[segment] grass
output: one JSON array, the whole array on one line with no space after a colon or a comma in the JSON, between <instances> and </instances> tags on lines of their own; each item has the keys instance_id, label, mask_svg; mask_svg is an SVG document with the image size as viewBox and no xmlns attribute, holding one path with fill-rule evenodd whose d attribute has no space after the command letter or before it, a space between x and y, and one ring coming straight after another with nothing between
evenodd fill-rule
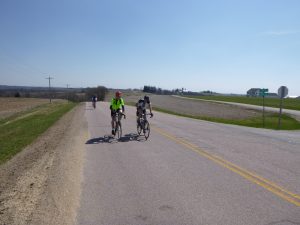
<instances>
[{"instance_id":1,"label":"grass","mask_svg":"<svg viewBox=\"0 0 300 225\"><path fill-rule=\"evenodd\" d=\"M263 128L262 117L255 117L247 119L239 120L227 119L210 117L200 116L196 116L185 114L179 113L164 109L156 107L153 107L154 110L161 112L179 116L209 121L214 122L229 124L244 126L251 127L259 128L274 129L278 129L278 115L276 114L270 113L266 113L265 116L265 125ZM299 130L300 128L300 123L296 120L286 115L282 115L281 122L281 126L280 130Z\"/></svg>"},{"instance_id":2,"label":"grass","mask_svg":"<svg viewBox=\"0 0 300 225\"><path fill-rule=\"evenodd\" d=\"M17 118L25 117L37 112L40 109L45 108L48 104L49 106L49 103L45 103L40 105L39 105L25 111L15 113L7 118L3 119L2 117L0 120L0 126L4 124L11 123L13 121L19 119Z\"/></svg>"},{"instance_id":3,"label":"grass","mask_svg":"<svg viewBox=\"0 0 300 225\"><path fill-rule=\"evenodd\" d=\"M212 100L221 101L232 102L248 104L262 106L263 102L263 101L262 97L256 97L236 96L183 96L186 97L199 99ZM287 98L283 100L283 108L287 109L300 110L300 99L297 99ZM278 98L265 97L265 106L279 108L280 103L280 99Z\"/></svg>"},{"instance_id":4,"label":"grass","mask_svg":"<svg viewBox=\"0 0 300 225\"><path fill-rule=\"evenodd\" d=\"M44 132L56 122L60 117L73 108L77 104L73 103L53 103L51 104L39 106L23 114L19 114L0 121L0 164L1 164L13 157L13 156L19 152L26 146L33 142L36 138Z\"/></svg>"}]
</instances>

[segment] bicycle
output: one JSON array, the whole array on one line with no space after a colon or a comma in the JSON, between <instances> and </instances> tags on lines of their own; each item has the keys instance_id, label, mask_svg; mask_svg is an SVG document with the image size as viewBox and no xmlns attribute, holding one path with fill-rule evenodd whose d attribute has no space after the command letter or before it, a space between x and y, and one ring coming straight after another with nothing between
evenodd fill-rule
<instances>
[{"instance_id":1,"label":"bicycle","mask_svg":"<svg viewBox=\"0 0 300 225\"><path fill-rule=\"evenodd\" d=\"M116 112L115 117L116 117L115 126L115 131L113 136L115 137L116 135L118 138L119 140L122 136L122 128L121 119L123 115L124 119L126 119L126 115L120 112Z\"/></svg>"},{"instance_id":2,"label":"bicycle","mask_svg":"<svg viewBox=\"0 0 300 225\"><path fill-rule=\"evenodd\" d=\"M150 113L146 113L146 115L143 113L138 119L137 127L137 131L138 135L141 135L142 130L146 140L149 138L150 132L150 125L147 119L147 115L151 115Z\"/></svg>"},{"instance_id":3,"label":"bicycle","mask_svg":"<svg viewBox=\"0 0 300 225\"><path fill-rule=\"evenodd\" d=\"M92 101L92 105L95 110L96 108L96 102L94 101Z\"/></svg>"}]
</instances>

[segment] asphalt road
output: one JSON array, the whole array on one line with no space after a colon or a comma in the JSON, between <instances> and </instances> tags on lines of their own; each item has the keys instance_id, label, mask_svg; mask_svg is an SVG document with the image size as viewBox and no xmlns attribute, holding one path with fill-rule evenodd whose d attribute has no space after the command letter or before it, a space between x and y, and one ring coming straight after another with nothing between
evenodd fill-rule
<instances>
[{"instance_id":1,"label":"asphalt road","mask_svg":"<svg viewBox=\"0 0 300 225\"><path fill-rule=\"evenodd\" d=\"M291 225L300 224L300 131L275 131L226 125L179 117L156 112L153 119L149 119L151 126L151 134L147 141L142 137L136 137L135 112L133 107L126 107L127 118L123 121L123 138L118 141L109 138L111 130L110 125L110 115L108 103L98 103L96 110L92 109L91 104L87 102L86 109L86 117L89 128L89 140L86 140L86 156L83 177L81 200L77 218L77 224L84 225L184 225L251 225Z\"/></svg>"}]
</instances>

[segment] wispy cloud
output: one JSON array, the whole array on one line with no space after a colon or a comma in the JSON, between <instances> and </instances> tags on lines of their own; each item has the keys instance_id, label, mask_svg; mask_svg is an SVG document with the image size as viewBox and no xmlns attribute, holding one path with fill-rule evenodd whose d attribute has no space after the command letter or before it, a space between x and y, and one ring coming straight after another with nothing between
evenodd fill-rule
<instances>
[{"instance_id":1,"label":"wispy cloud","mask_svg":"<svg viewBox=\"0 0 300 225\"><path fill-rule=\"evenodd\" d=\"M298 30L281 30L279 31L267 31L260 33L260 36L283 36L292 35L300 33L300 31Z\"/></svg>"}]
</instances>

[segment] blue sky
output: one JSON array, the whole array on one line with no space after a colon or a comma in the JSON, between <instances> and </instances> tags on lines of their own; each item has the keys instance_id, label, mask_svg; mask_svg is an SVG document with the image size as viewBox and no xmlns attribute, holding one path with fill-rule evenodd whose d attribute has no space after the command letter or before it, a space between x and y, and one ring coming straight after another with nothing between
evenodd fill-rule
<instances>
[{"instance_id":1,"label":"blue sky","mask_svg":"<svg viewBox=\"0 0 300 225\"><path fill-rule=\"evenodd\" d=\"M148 84L166 89L185 88L192 91L210 90L223 93L244 93L252 87L267 88L274 93L282 85L288 86L290 95L300 95L300 0L213 0L209 1L193 0L169 0L106 0L81 0L0 0L0 84L7 85L48 86L45 77L51 75L53 86L90 87L100 85L113 88L140 88Z\"/></svg>"}]
</instances>

